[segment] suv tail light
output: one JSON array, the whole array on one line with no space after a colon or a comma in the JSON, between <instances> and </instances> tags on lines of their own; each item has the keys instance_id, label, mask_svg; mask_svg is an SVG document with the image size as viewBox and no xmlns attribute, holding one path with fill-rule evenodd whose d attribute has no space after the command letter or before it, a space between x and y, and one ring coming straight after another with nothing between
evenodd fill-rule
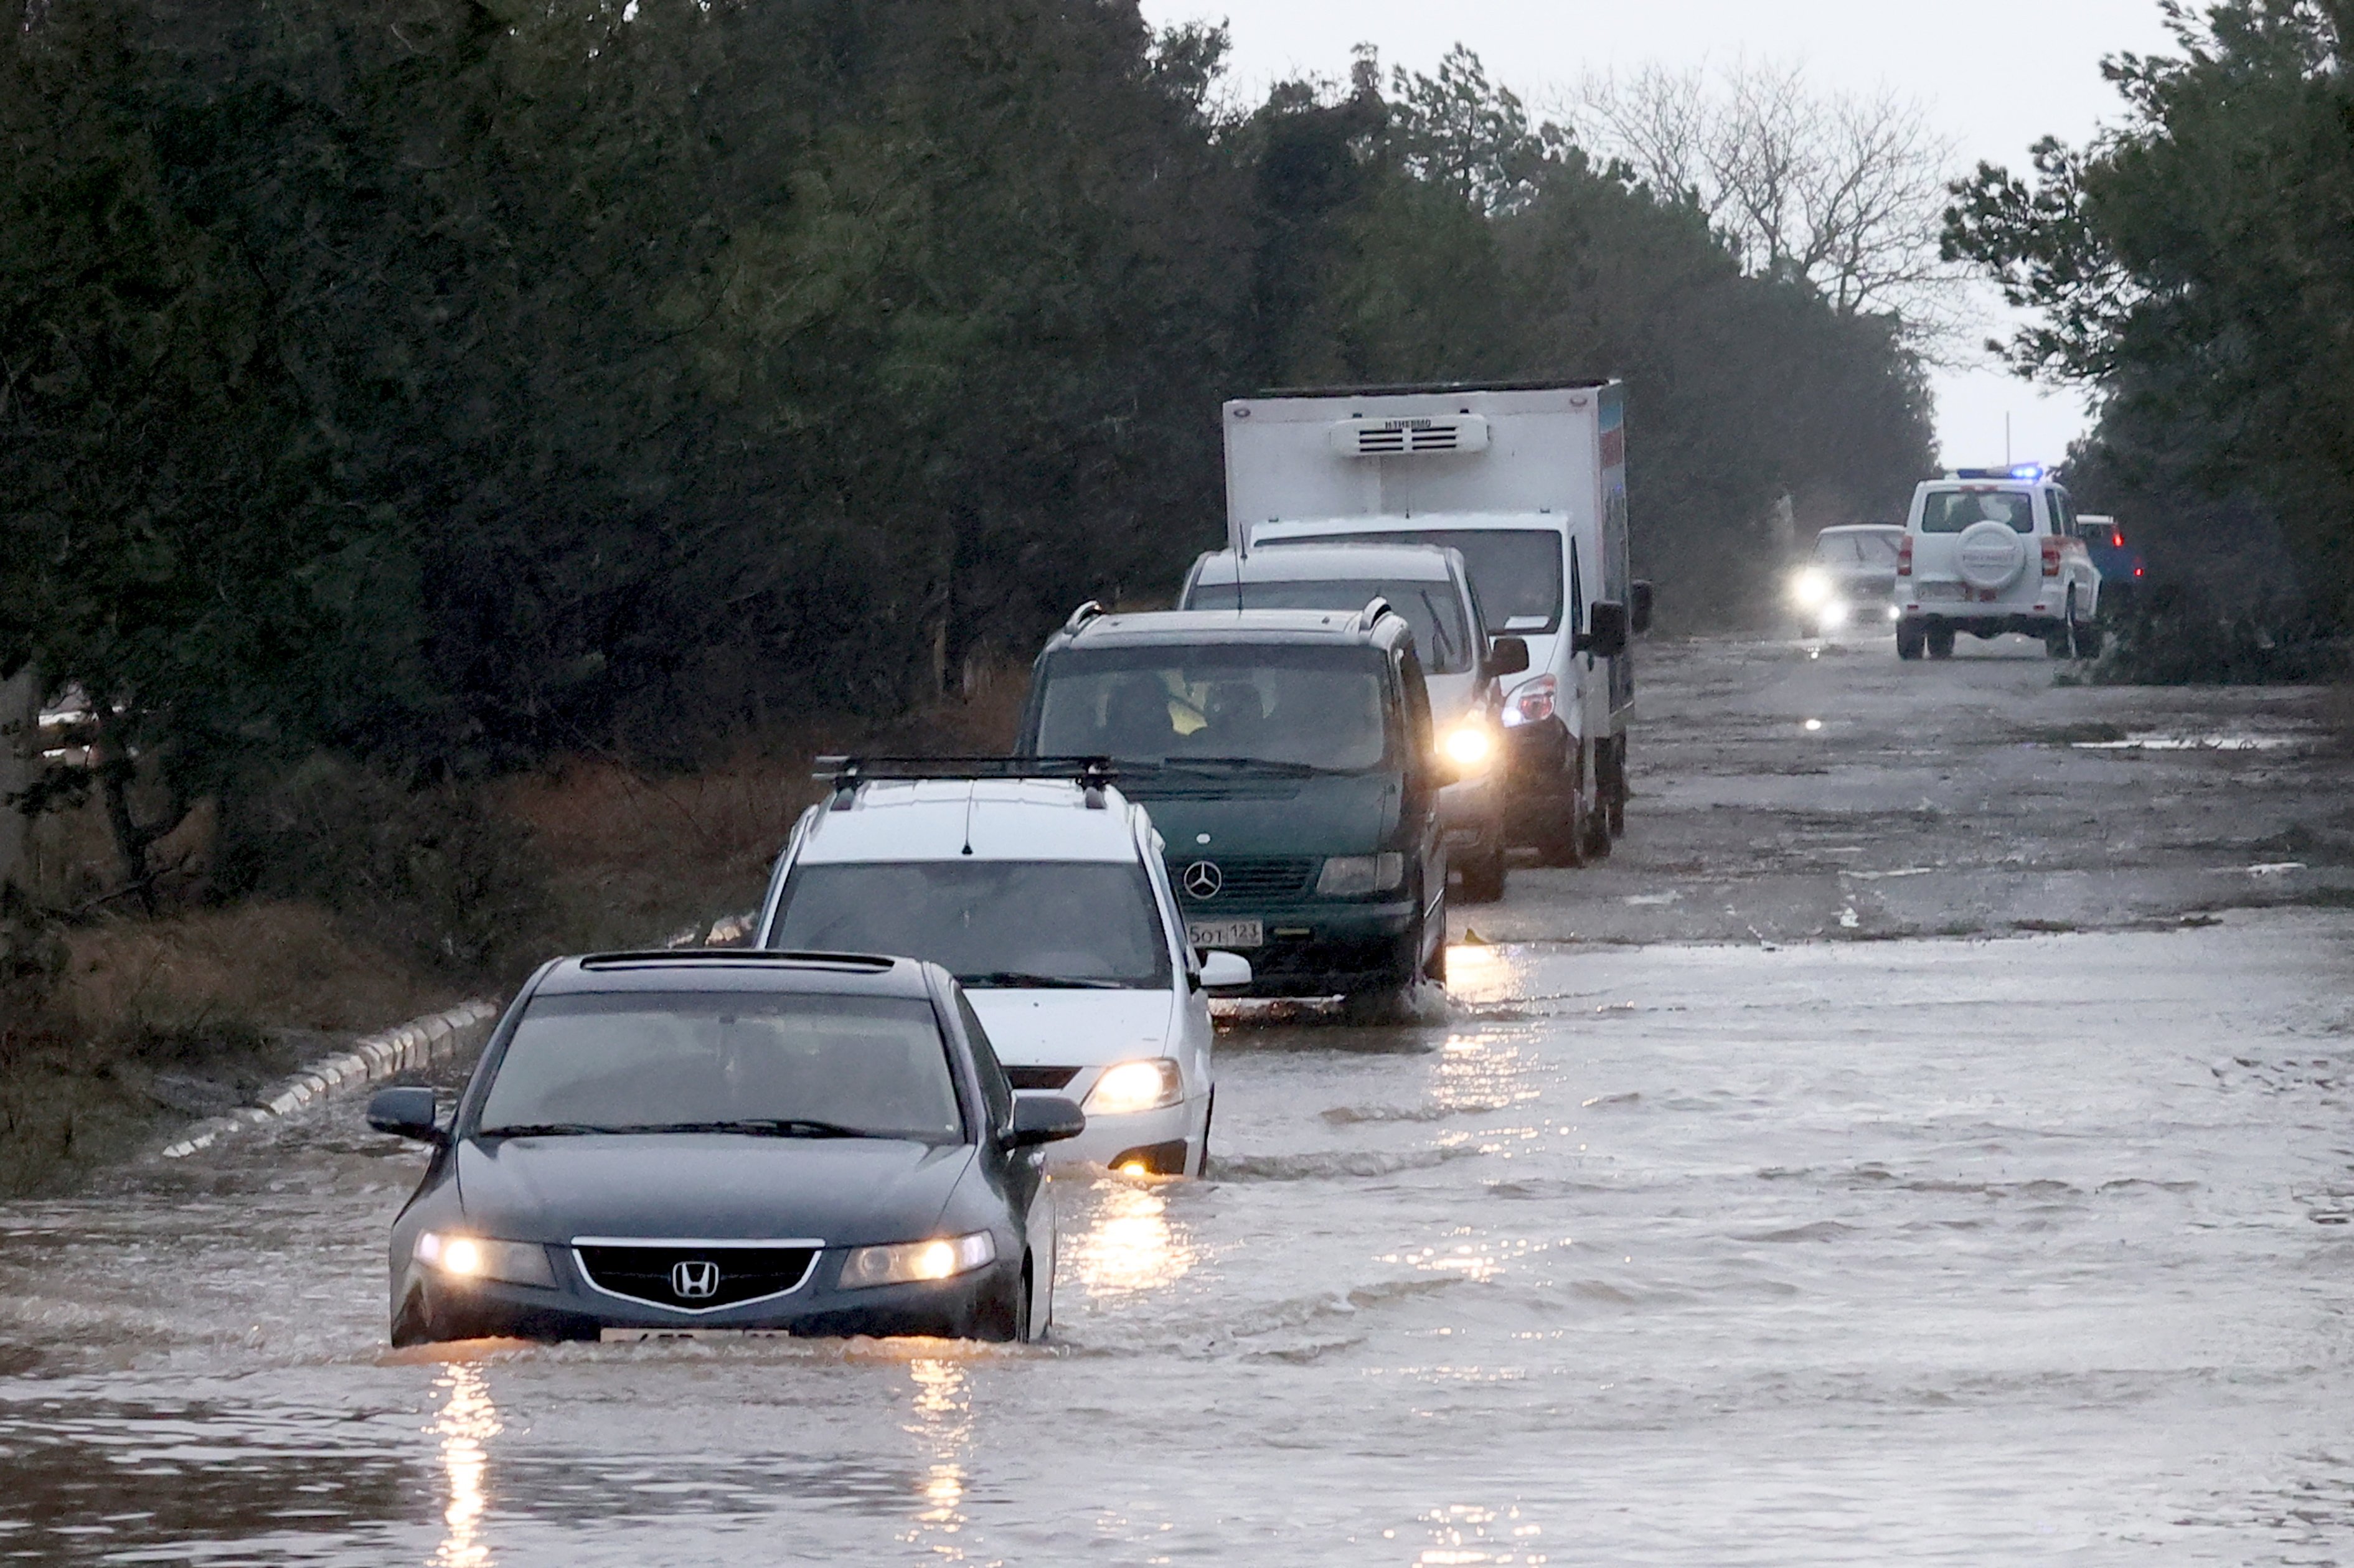
<instances>
[{"instance_id":1,"label":"suv tail light","mask_svg":"<svg viewBox=\"0 0 2354 1568\"><path fill-rule=\"evenodd\" d=\"M1901 540L1897 562L1896 574L1899 577L1908 577L1913 574L1914 537L1908 534Z\"/></svg>"},{"instance_id":2,"label":"suv tail light","mask_svg":"<svg viewBox=\"0 0 2354 1568\"><path fill-rule=\"evenodd\" d=\"M2041 560L2042 577L2060 577L2062 547L2060 539L2046 536L2041 542Z\"/></svg>"}]
</instances>

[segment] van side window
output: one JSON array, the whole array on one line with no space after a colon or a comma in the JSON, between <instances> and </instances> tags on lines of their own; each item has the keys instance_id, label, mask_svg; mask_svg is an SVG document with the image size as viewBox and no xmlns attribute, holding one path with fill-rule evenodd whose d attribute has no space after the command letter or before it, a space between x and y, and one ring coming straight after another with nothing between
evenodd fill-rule
<instances>
[{"instance_id":1,"label":"van side window","mask_svg":"<svg viewBox=\"0 0 2354 1568\"><path fill-rule=\"evenodd\" d=\"M2055 486L2046 492L2052 535L2063 537L2074 532L2075 516L2072 499L2065 491Z\"/></svg>"}]
</instances>

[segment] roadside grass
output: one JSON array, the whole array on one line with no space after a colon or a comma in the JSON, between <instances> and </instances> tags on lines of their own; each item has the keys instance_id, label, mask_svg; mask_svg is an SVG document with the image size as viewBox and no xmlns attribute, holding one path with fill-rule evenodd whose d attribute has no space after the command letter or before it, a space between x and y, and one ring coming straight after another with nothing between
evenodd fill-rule
<instances>
[{"instance_id":1,"label":"roadside grass","mask_svg":"<svg viewBox=\"0 0 2354 1568\"><path fill-rule=\"evenodd\" d=\"M215 874L216 823L207 810L183 830L163 914L147 917L130 898L108 895L118 881L95 804L44 819L36 837L35 896L48 912L40 938L63 957L40 984L0 991L0 1197L60 1191L159 1140L170 1127L249 1102L262 1086L334 1048L338 1037L389 1025L472 996L503 994L546 956L700 938L715 922L756 909L774 860L800 813L821 795L811 764L816 754L853 751L872 755L1002 754L1012 743L1025 687L1020 672L987 672L969 695L894 721L817 720L743 744L727 760L693 770L652 772L610 758L583 758L493 783L482 795L487 830L537 866L545 895L514 906L478 961L439 963L399 927L324 900L269 895L227 899ZM366 797L351 796L344 810L364 810Z\"/></svg>"}]
</instances>

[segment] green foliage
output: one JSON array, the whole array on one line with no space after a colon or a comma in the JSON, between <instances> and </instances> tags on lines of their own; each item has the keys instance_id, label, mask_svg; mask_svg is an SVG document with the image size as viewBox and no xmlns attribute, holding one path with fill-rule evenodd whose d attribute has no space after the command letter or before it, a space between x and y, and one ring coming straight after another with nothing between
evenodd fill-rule
<instances>
[{"instance_id":1,"label":"green foliage","mask_svg":"<svg viewBox=\"0 0 2354 1568\"><path fill-rule=\"evenodd\" d=\"M1151 30L1132 0L279 0L231 8L145 0L44 0L0 48L0 662L89 692L104 729L94 766L134 885L157 839L199 798L222 800L243 886L332 888L328 863L379 863L364 833L253 825L340 791L423 833L381 779L448 781L567 752L689 762L811 711L898 712L972 662L1023 657L1078 598L1150 595L1221 536L1219 398L1279 382L1620 373L1632 388L1638 549L1694 612L1739 609L1771 546L1758 522L1785 492L1823 523L1884 511L1928 461L1926 411L1914 362L1880 320L1835 314L1802 282L1746 277L1694 211L1594 166L1458 50L1433 76L1382 74L1368 55L1341 90L1289 83L1246 116L1212 109L1225 40L1215 29ZM436 875L408 869L362 879L386 900L431 904Z\"/></svg>"},{"instance_id":2,"label":"green foliage","mask_svg":"<svg viewBox=\"0 0 2354 1568\"><path fill-rule=\"evenodd\" d=\"M2274 515L2316 599L2339 624L2354 624L2354 84L2344 61L2354 38L2354 7L2340 0L2228 0L2198 15L2169 5L2179 55L2118 58L2108 68L2129 109L2126 122L2084 151L2041 143L2031 182L1988 165L1960 187L1949 220L1948 249L1988 269L2012 302L2039 313L2009 349L2021 372L2099 387L2109 397L2103 440L2127 449L2126 466L2160 475L2147 493L2163 507L2189 493L2207 501L2249 495Z\"/></svg>"}]
</instances>

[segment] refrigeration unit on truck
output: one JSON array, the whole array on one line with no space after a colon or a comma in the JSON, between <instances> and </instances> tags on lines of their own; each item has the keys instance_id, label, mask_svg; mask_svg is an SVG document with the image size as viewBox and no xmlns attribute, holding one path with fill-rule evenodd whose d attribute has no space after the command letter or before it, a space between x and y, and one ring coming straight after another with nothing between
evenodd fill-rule
<instances>
[{"instance_id":1,"label":"refrigeration unit on truck","mask_svg":"<svg viewBox=\"0 0 2354 1568\"><path fill-rule=\"evenodd\" d=\"M1467 564L1490 635L1524 640L1529 666L1508 682L1502 707L1512 842L1535 846L1550 864L1576 864L1606 853L1623 828L1633 686L1629 638L1649 625L1651 586L1630 579L1622 383L1560 381L1278 391L1225 406L1229 546L1243 556L1300 543L1425 544L1455 547Z\"/></svg>"}]
</instances>

